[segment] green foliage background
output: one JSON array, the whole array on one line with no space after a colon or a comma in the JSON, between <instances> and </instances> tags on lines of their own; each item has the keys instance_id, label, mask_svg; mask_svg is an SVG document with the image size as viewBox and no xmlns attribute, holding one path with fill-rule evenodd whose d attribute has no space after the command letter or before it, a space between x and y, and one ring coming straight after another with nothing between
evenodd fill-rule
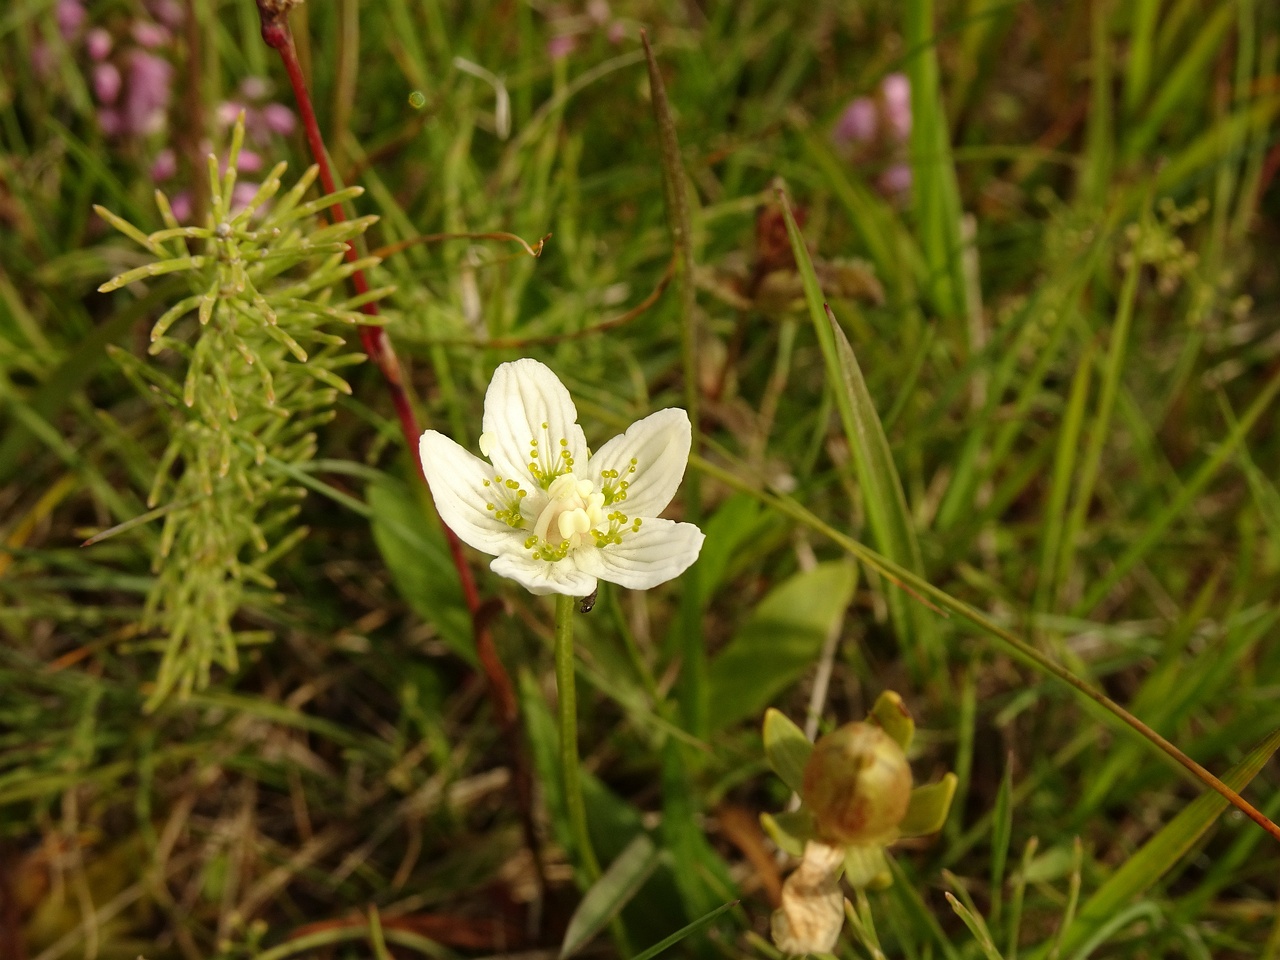
<instances>
[{"instance_id":1,"label":"green foliage background","mask_svg":"<svg viewBox=\"0 0 1280 960\"><path fill-rule=\"evenodd\" d=\"M690 955L774 956L766 936L779 867L755 820L789 798L761 750L765 706L824 728L862 716L884 688L901 692L920 728L911 756L918 783L954 769L961 787L941 835L893 848L895 885L868 898L839 948L846 957L1068 957L1268 957L1280 955L1276 844L1095 706L1010 655L988 632L892 587L838 538L866 543L1100 688L1208 768L1236 779L1265 814L1280 816L1275 750L1280 562L1277 198L1280 11L1260 0L794 2L565 4L335 1L300 6L291 21L341 180L366 189L347 209L379 218L360 242L381 260L371 275L422 421L475 448L484 387L497 362L532 355L551 365L573 392L593 447L653 409L697 401L704 445L671 515L699 520L708 544L690 575L643 595L608 588L578 625L580 728L590 822L602 862L627 857L626 910L585 950L632 956L733 899L740 902L670 949ZM176 148L182 186L207 191L203 138L216 132L215 110L246 77L271 77L283 102L288 88L247 0L192 0L192 19L165 50L179 76L166 133L124 142L102 134L83 57L59 42L52 3L20 0L0 11L0 943L0 958L224 956L486 954L557 948L581 895L559 850L568 835L555 764L550 606L493 577L472 553L500 653L516 680L550 885L535 910L509 751L484 691L458 578L376 369L346 366L303 458L280 444L236 466L266 489L305 491L298 514L269 532L267 565L226 622L245 645L185 696L167 696L160 668L174 631L143 609L166 577L176 591L204 568L153 566L162 523L136 523L86 549L84 539L142 516L174 430L139 387L140 368L173 380L181 351L146 356L152 324L193 290L169 275L99 294L99 284L155 259L92 212L99 203L148 233L164 228L149 170L162 146ZM644 308L672 265L658 130L638 30L655 42L687 181L693 267ZM899 71L913 84L909 143L854 153L831 139L845 105ZM807 304L777 204L778 177L797 206L815 272ZM121 33L145 11L133 0L101 0L90 19ZM287 186L310 162L298 133L279 144ZM827 297L857 365L822 335L819 296ZM911 193L887 196L877 184L893 162L911 164ZM456 234L552 235L536 260L515 243ZM282 349L264 359L276 377L302 376ZM319 251L288 276L333 272ZM694 378L681 360L683 335L693 336ZM575 37L567 57L548 50L557 35ZM191 318L168 335L193 343Z\"/></svg>"}]
</instances>

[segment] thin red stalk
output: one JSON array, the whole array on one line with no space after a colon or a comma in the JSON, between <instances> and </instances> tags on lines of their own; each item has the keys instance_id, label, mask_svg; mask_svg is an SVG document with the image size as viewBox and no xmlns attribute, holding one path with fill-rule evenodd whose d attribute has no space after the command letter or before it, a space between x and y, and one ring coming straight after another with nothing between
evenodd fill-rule
<instances>
[{"instance_id":1,"label":"thin red stalk","mask_svg":"<svg viewBox=\"0 0 1280 960\"><path fill-rule=\"evenodd\" d=\"M510 677L500 659L488 627L489 610L484 609L473 574L455 534L442 523L453 563L456 567L473 626L474 641L497 717L514 764L514 778L526 841L535 860L538 877L542 878L542 866L532 810L532 776L518 725L518 706ZM279 54L292 86L306 138L324 190L332 194L336 188L328 157L306 83L287 22L291 0L258 0L263 40ZM382 326L361 326L361 341L366 354L378 367L390 393L407 447L414 452L421 432L404 387L400 367L392 345ZM350 278L358 296L367 293L370 287L362 270L356 269ZM353 263L360 257L353 243L346 243L346 260ZM341 204L330 207L330 214L337 222L346 220ZM379 316L377 304L371 301L360 308L368 316ZM426 483L420 461L414 457L421 480Z\"/></svg>"}]
</instances>

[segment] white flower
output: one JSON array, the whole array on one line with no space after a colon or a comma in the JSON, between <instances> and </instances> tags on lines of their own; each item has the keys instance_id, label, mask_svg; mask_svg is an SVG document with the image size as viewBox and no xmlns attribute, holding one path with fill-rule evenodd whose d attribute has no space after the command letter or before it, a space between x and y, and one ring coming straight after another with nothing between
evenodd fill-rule
<instances>
[{"instance_id":1,"label":"white flower","mask_svg":"<svg viewBox=\"0 0 1280 960\"><path fill-rule=\"evenodd\" d=\"M479 448L490 462L477 458L446 436L428 429L419 441L422 466L440 516L462 541L494 557L490 569L538 594L590 595L600 578L633 589L647 589L678 576L696 560L705 536L695 525L656 518L672 498L685 472L692 434L686 411L669 407L642 419L591 455L568 390L545 365L529 358L499 365L486 394Z\"/></svg>"}]
</instances>

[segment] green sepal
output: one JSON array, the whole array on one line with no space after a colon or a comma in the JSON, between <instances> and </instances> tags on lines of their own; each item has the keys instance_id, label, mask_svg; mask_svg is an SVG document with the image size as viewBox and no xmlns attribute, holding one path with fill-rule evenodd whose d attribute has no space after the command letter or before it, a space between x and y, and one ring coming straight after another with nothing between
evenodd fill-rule
<instances>
[{"instance_id":1,"label":"green sepal","mask_svg":"<svg viewBox=\"0 0 1280 960\"><path fill-rule=\"evenodd\" d=\"M955 773L947 773L939 782L915 788L911 793L907 811L898 828L900 837L922 836L937 832L942 828L947 818L958 781Z\"/></svg>"},{"instance_id":2,"label":"green sepal","mask_svg":"<svg viewBox=\"0 0 1280 960\"><path fill-rule=\"evenodd\" d=\"M901 696L893 691L883 691L877 699L868 717L870 721L878 725L900 746L904 753L908 752L914 736L914 721Z\"/></svg>"},{"instance_id":3,"label":"green sepal","mask_svg":"<svg viewBox=\"0 0 1280 960\"><path fill-rule=\"evenodd\" d=\"M817 839L816 825L811 813L802 809L778 814L760 813L760 821L766 832L779 848L794 856L802 856L806 841Z\"/></svg>"},{"instance_id":4,"label":"green sepal","mask_svg":"<svg viewBox=\"0 0 1280 960\"><path fill-rule=\"evenodd\" d=\"M865 846L850 846L845 849L844 874L846 881L854 888L884 889L892 884L892 876L885 855L883 845L867 845Z\"/></svg>"},{"instance_id":5,"label":"green sepal","mask_svg":"<svg viewBox=\"0 0 1280 960\"><path fill-rule=\"evenodd\" d=\"M763 727L763 742L766 758L771 768L793 791L800 792L803 784L804 768L813 750L813 745L804 734L802 730L777 709L771 708L766 711Z\"/></svg>"}]
</instances>

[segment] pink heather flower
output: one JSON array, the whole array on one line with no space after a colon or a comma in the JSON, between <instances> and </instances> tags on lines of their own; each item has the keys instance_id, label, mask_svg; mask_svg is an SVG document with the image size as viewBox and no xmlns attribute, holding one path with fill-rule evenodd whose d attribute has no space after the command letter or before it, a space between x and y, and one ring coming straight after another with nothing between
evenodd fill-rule
<instances>
[{"instance_id":1,"label":"pink heather flower","mask_svg":"<svg viewBox=\"0 0 1280 960\"><path fill-rule=\"evenodd\" d=\"M135 135L144 135L159 132L164 126L171 93L173 67L167 60L141 50L134 50L129 58L128 71L128 82L123 107L123 117L125 132Z\"/></svg>"},{"instance_id":2,"label":"pink heather flower","mask_svg":"<svg viewBox=\"0 0 1280 960\"><path fill-rule=\"evenodd\" d=\"M589 0L586 10L587 16L599 26L603 26L610 20L611 14L609 3L605 0Z\"/></svg>"},{"instance_id":3,"label":"pink heather flower","mask_svg":"<svg viewBox=\"0 0 1280 960\"><path fill-rule=\"evenodd\" d=\"M119 110L107 107L99 110L97 115L100 128L105 136L113 138L120 136L125 132L123 119Z\"/></svg>"},{"instance_id":4,"label":"pink heather flower","mask_svg":"<svg viewBox=\"0 0 1280 960\"><path fill-rule=\"evenodd\" d=\"M878 186L882 193L893 196L899 196L907 193L910 189L912 181L912 172L910 166L904 163L894 163L885 169L878 180Z\"/></svg>"},{"instance_id":5,"label":"pink heather flower","mask_svg":"<svg viewBox=\"0 0 1280 960\"><path fill-rule=\"evenodd\" d=\"M236 167L238 172L249 173L255 173L261 171L264 166L264 162L261 156L257 153L248 149L242 149L238 155ZM258 187L254 186L255 192Z\"/></svg>"},{"instance_id":6,"label":"pink heather flower","mask_svg":"<svg viewBox=\"0 0 1280 960\"><path fill-rule=\"evenodd\" d=\"M187 191L182 191L171 198L170 204L173 215L179 223L189 223L194 211L191 194Z\"/></svg>"},{"instance_id":7,"label":"pink heather flower","mask_svg":"<svg viewBox=\"0 0 1280 960\"><path fill-rule=\"evenodd\" d=\"M42 78L47 78L53 73L54 65L54 54L48 43L37 39L31 46L31 62L36 75Z\"/></svg>"},{"instance_id":8,"label":"pink heather flower","mask_svg":"<svg viewBox=\"0 0 1280 960\"><path fill-rule=\"evenodd\" d=\"M909 137L912 123L911 112L911 93L909 80L904 73L888 74L883 80L881 86L886 119L893 135L900 142L905 142Z\"/></svg>"},{"instance_id":9,"label":"pink heather flower","mask_svg":"<svg viewBox=\"0 0 1280 960\"><path fill-rule=\"evenodd\" d=\"M92 72L92 86L96 99L103 105L115 104L119 96L123 81L119 70L113 63L105 62L94 65Z\"/></svg>"},{"instance_id":10,"label":"pink heather flower","mask_svg":"<svg viewBox=\"0 0 1280 960\"><path fill-rule=\"evenodd\" d=\"M176 154L172 148L163 148L156 156L150 171L151 178L155 182L161 182L172 178L177 172Z\"/></svg>"},{"instance_id":11,"label":"pink heather flower","mask_svg":"<svg viewBox=\"0 0 1280 960\"><path fill-rule=\"evenodd\" d=\"M58 0L55 7L55 18L60 33L65 41L70 42L78 35L87 17L87 13L81 0Z\"/></svg>"},{"instance_id":12,"label":"pink heather flower","mask_svg":"<svg viewBox=\"0 0 1280 960\"><path fill-rule=\"evenodd\" d=\"M260 185L254 182L240 181L233 187L230 210L233 214L245 208L257 193Z\"/></svg>"},{"instance_id":13,"label":"pink heather flower","mask_svg":"<svg viewBox=\"0 0 1280 960\"><path fill-rule=\"evenodd\" d=\"M553 60L559 60L569 55L577 46L576 38L571 35L566 34L553 37L547 41L546 50L549 57Z\"/></svg>"},{"instance_id":14,"label":"pink heather flower","mask_svg":"<svg viewBox=\"0 0 1280 960\"><path fill-rule=\"evenodd\" d=\"M102 61L109 55L113 45L113 40L109 31L101 27L95 27L88 32L85 39L85 47L91 59L95 61Z\"/></svg>"},{"instance_id":15,"label":"pink heather flower","mask_svg":"<svg viewBox=\"0 0 1280 960\"><path fill-rule=\"evenodd\" d=\"M606 33L607 39L611 44L616 46L622 43L627 37L627 28L625 23L621 20L616 20L609 24Z\"/></svg>"},{"instance_id":16,"label":"pink heather flower","mask_svg":"<svg viewBox=\"0 0 1280 960\"><path fill-rule=\"evenodd\" d=\"M878 113L875 102L869 97L861 96L851 101L844 110L832 133L832 137L838 144L867 143L875 138L878 125Z\"/></svg>"},{"instance_id":17,"label":"pink heather flower","mask_svg":"<svg viewBox=\"0 0 1280 960\"><path fill-rule=\"evenodd\" d=\"M148 6L156 20L171 30L176 31L184 24L185 14L182 5L176 0L151 0Z\"/></svg>"},{"instance_id":18,"label":"pink heather flower","mask_svg":"<svg viewBox=\"0 0 1280 960\"><path fill-rule=\"evenodd\" d=\"M245 105L237 101L232 100L219 103L215 111L215 116L220 126L229 128L235 123L241 111L246 109Z\"/></svg>"},{"instance_id":19,"label":"pink heather flower","mask_svg":"<svg viewBox=\"0 0 1280 960\"><path fill-rule=\"evenodd\" d=\"M260 101L265 99L271 94L271 85L269 80L261 77L250 76L245 78L240 85L240 92L245 99L251 101Z\"/></svg>"},{"instance_id":20,"label":"pink heather flower","mask_svg":"<svg viewBox=\"0 0 1280 960\"><path fill-rule=\"evenodd\" d=\"M161 47L168 43L171 38L170 32L160 25L144 21L136 21L132 28L132 35L135 41L143 47L150 49Z\"/></svg>"},{"instance_id":21,"label":"pink heather flower","mask_svg":"<svg viewBox=\"0 0 1280 960\"><path fill-rule=\"evenodd\" d=\"M284 136L292 134L296 126L296 119L292 110L283 104L275 103L268 103L261 108L261 118L268 131Z\"/></svg>"}]
</instances>

